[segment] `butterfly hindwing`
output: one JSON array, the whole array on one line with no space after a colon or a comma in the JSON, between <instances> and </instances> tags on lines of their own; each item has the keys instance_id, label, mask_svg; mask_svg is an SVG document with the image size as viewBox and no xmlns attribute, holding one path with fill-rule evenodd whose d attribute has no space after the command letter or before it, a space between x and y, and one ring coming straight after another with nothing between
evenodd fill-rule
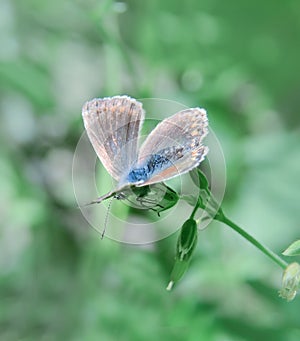
<instances>
[{"instance_id":1,"label":"butterfly hindwing","mask_svg":"<svg viewBox=\"0 0 300 341\"><path fill-rule=\"evenodd\" d=\"M155 129L150 134L142 145L139 153L137 165L134 167L138 170L145 170L144 181L140 181L137 185L143 186L158 182L164 181L189 171L198 165L204 158L209 149L201 143L208 132L208 122L205 109L195 108L181 111L159 123Z\"/></svg>"}]
</instances>

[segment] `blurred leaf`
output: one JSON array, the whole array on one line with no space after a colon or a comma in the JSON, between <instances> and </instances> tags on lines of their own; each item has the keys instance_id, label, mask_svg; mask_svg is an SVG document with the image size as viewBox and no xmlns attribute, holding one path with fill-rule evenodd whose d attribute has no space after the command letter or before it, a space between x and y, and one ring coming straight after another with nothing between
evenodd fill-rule
<instances>
[{"instance_id":1,"label":"blurred leaf","mask_svg":"<svg viewBox=\"0 0 300 341\"><path fill-rule=\"evenodd\" d=\"M283 255L288 256L299 256L300 254L300 240L296 240L298 241L293 242L286 250L282 252Z\"/></svg>"},{"instance_id":2,"label":"blurred leaf","mask_svg":"<svg viewBox=\"0 0 300 341\"><path fill-rule=\"evenodd\" d=\"M51 80L49 76L45 70L41 70L39 66L27 61L22 61L0 62L0 87L7 87L19 92L25 96L36 105L39 107L47 107L54 104L52 97L51 88Z\"/></svg>"}]
</instances>

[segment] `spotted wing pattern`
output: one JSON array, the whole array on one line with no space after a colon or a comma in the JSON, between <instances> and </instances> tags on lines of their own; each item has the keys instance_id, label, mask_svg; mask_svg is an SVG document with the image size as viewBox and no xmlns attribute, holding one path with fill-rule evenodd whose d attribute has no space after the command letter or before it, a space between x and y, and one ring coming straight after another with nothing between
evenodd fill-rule
<instances>
[{"instance_id":1,"label":"spotted wing pattern","mask_svg":"<svg viewBox=\"0 0 300 341\"><path fill-rule=\"evenodd\" d=\"M111 98L94 99L85 103L82 110L82 114L85 128L89 138L96 153L102 163L112 177L119 181L122 176L128 172L130 168L137 158L137 146L140 128L144 119L144 111L141 103L127 96L116 96Z\"/></svg>"}]
</instances>

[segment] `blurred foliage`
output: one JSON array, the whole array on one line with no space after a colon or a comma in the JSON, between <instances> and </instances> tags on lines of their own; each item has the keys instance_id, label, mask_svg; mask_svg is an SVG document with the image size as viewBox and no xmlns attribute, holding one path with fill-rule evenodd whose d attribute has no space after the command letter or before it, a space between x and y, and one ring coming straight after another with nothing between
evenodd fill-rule
<instances>
[{"instance_id":1,"label":"blurred foliage","mask_svg":"<svg viewBox=\"0 0 300 341\"><path fill-rule=\"evenodd\" d=\"M170 293L165 290L175 251L176 236L145 247L126 246L106 239L102 240L88 225L76 207L71 176L73 151L83 130L80 108L87 99L126 93L136 98L155 97L172 99L190 106L202 106L208 109L210 124L221 142L227 163L228 181L224 204L227 214L276 251L280 252L299 236L300 115L299 76L300 2L295 0L279 1L176 1L166 0L114 2L110 0L41 1L0 0L0 186L1 190L0 265L0 340L161 340L254 340L295 341L300 339L299 298L289 305L277 297L281 271L256 250L220 224L214 223L201 232L192 265L183 281Z\"/></svg>"}]
</instances>

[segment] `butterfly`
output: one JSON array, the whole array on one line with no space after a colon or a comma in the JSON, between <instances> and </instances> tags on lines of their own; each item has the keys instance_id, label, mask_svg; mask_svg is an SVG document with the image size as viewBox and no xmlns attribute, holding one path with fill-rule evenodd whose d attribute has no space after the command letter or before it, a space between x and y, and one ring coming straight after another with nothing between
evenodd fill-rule
<instances>
[{"instance_id":1,"label":"butterfly","mask_svg":"<svg viewBox=\"0 0 300 341\"><path fill-rule=\"evenodd\" d=\"M98 203L112 196L122 199L127 188L146 186L159 183L188 172L199 165L208 152L208 147L202 144L204 138L208 133L208 122L206 111L201 108L191 108L180 111L160 122L148 136L138 149L138 144L145 115L142 103L128 96L127 95L92 99L84 104L82 110L82 115L85 128L90 141L99 159L108 172L117 182L116 189L96 199L93 203Z\"/></svg>"}]
</instances>

